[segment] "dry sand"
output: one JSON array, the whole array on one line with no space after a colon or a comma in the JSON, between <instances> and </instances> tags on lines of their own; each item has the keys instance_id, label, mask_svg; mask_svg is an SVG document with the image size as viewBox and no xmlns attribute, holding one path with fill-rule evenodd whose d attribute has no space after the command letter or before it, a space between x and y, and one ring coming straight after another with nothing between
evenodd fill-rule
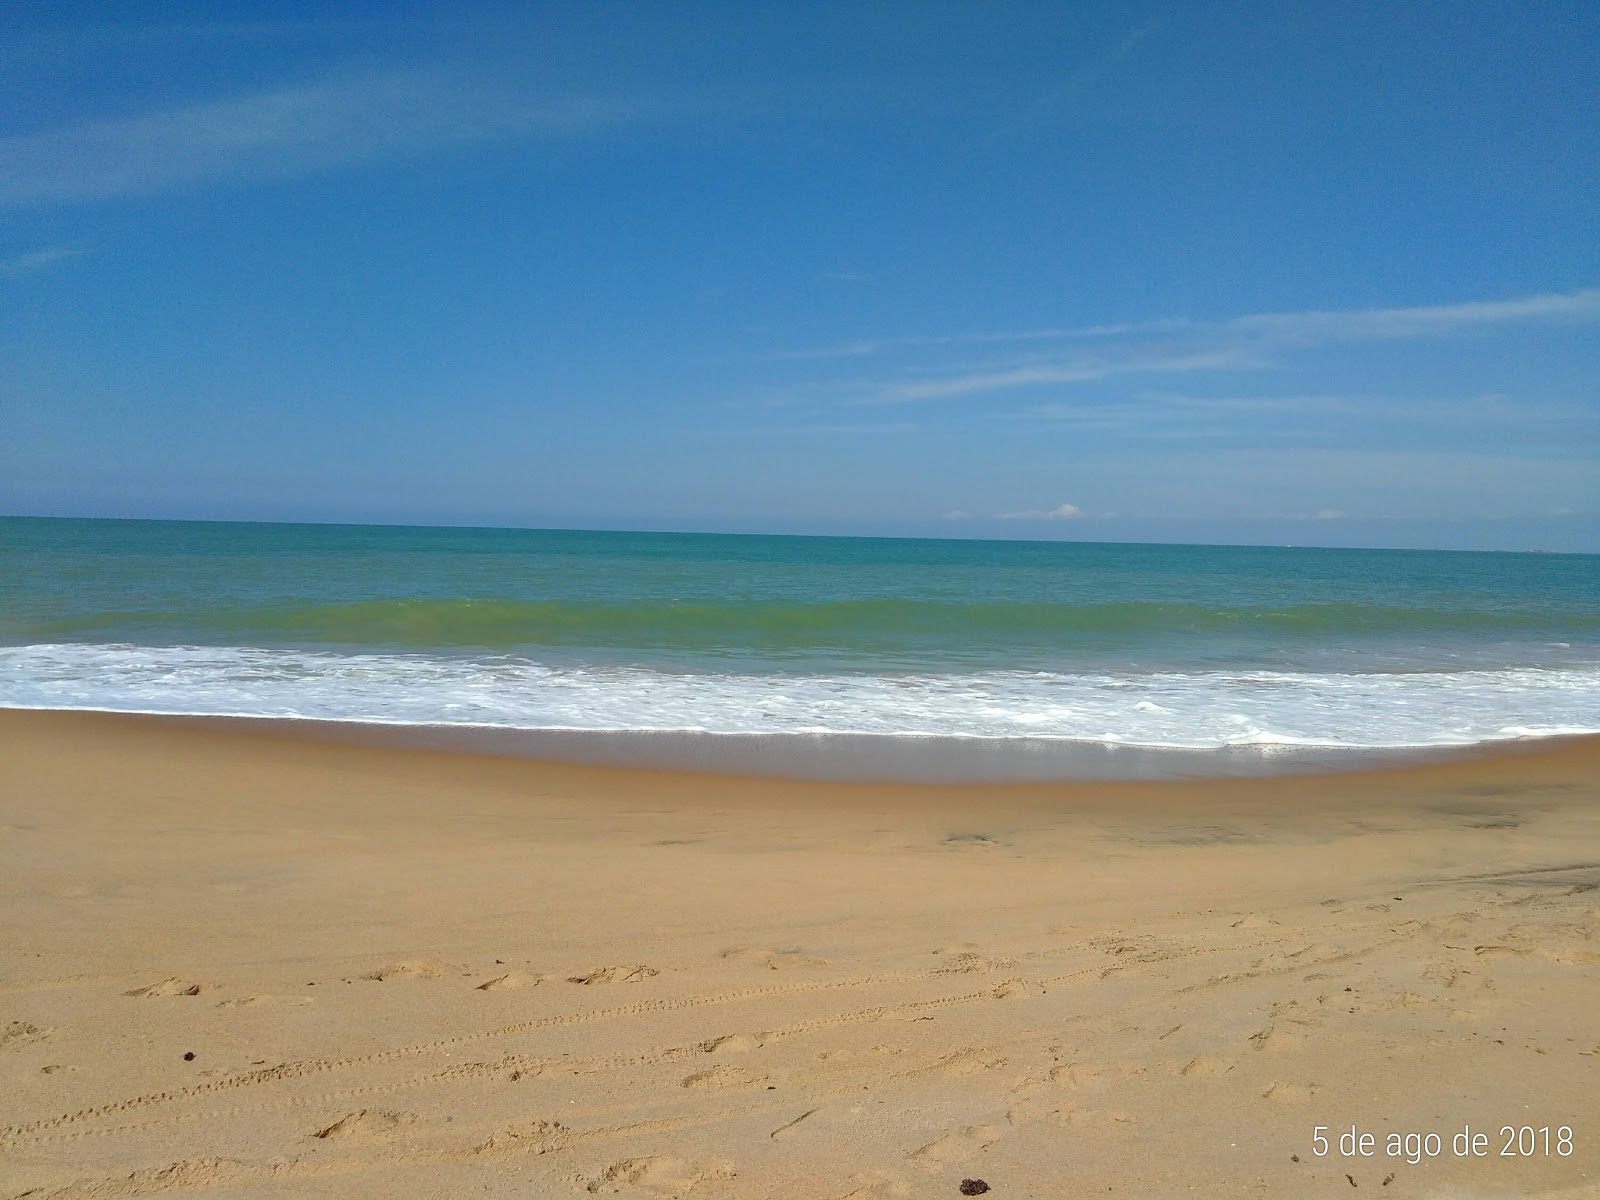
<instances>
[{"instance_id":1,"label":"dry sand","mask_svg":"<svg viewBox=\"0 0 1600 1200\"><path fill-rule=\"evenodd\" d=\"M1216 782L935 788L820 784L672 775L345 745L152 719L0 712L0 1197L427 1196L957 1197L962 1179L984 1179L998 1200L1033 1196L1600 1196L1600 748L1593 740L1451 764L1353 775ZM1442 1134L1441 1154L1414 1164L1385 1154L1387 1133ZM1553 1129L1549 1153L1503 1156L1503 1126ZM1373 1157L1340 1157L1338 1139L1353 1124L1375 1135ZM1451 1138L1467 1125L1488 1135L1483 1157L1455 1157ZM1315 1156L1314 1127L1327 1125L1332 1154Z\"/></svg>"}]
</instances>

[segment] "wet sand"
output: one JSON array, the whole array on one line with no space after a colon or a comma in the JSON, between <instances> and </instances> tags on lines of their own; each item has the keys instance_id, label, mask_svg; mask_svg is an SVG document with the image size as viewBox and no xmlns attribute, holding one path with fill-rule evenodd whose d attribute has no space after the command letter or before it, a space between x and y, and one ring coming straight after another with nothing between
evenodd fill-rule
<instances>
[{"instance_id":1,"label":"wet sand","mask_svg":"<svg viewBox=\"0 0 1600 1200\"><path fill-rule=\"evenodd\" d=\"M586 1196L957 1197L962 1179L983 1179L996 1197L1381 1194L1386 1197L1600 1196L1600 742L1588 739L1453 762L1344 775L1181 782L933 786L760 780L556 764L332 742L153 718L0 711L0 1196ZM1388 1134L1440 1134L1439 1154L1387 1153ZM1351 1126L1374 1136L1371 1156L1339 1154ZM1482 1155L1451 1149L1464 1127L1487 1134Z\"/></svg>"}]
</instances>

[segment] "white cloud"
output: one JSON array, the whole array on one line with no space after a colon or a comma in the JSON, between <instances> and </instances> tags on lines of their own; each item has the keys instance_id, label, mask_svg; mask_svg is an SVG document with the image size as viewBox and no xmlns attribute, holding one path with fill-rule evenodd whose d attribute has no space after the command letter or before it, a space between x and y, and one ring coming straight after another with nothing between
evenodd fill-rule
<instances>
[{"instance_id":1,"label":"white cloud","mask_svg":"<svg viewBox=\"0 0 1600 1200\"><path fill-rule=\"evenodd\" d=\"M971 514L965 510L957 509L943 514L943 519L949 521L963 521L972 519Z\"/></svg>"},{"instance_id":2,"label":"white cloud","mask_svg":"<svg viewBox=\"0 0 1600 1200\"><path fill-rule=\"evenodd\" d=\"M56 265L83 256L83 251L75 249L61 248L49 248L26 253L0 263L0 275L15 277L46 270Z\"/></svg>"},{"instance_id":3,"label":"white cloud","mask_svg":"<svg viewBox=\"0 0 1600 1200\"><path fill-rule=\"evenodd\" d=\"M1221 323L1227 331L1255 334L1299 344L1378 340L1435 336L1470 327L1532 321L1600 321L1600 287L1564 293L1549 293L1502 301L1478 301L1422 307L1250 315Z\"/></svg>"},{"instance_id":4,"label":"white cloud","mask_svg":"<svg viewBox=\"0 0 1600 1200\"><path fill-rule=\"evenodd\" d=\"M449 144L477 142L505 136L559 136L579 134L645 116L635 105L580 97L536 99L508 87L487 86L441 71L367 76L288 88L153 113L0 139L0 206L78 200L166 190L199 183L292 177L339 166L397 156Z\"/></svg>"},{"instance_id":5,"label":"white cloud","mask_svg":"<svg viewBox=\"0 0 1600 1200\"><path fill-rule=\"evenodd\" d=\"M1337 520L1345 517L1345 512L1336 508L1326 507L1316 511L1315 518L1319 520Z\"/></svg>"},{"instance_id":6,"label":"white cloud","mask_svg":"<svg viewBox=\"0 0 1600 1200\"><path fill-rule=\"evenodd\" d=\"M1441 337L1468 330L1519 324L1579 324L1600 322L1600 287L1563 293L1545 293L1507 300L1396 308L1260 313L1218 320L1177 318L1065 328L858 340L818 350L790 352L782 356L795 359L868 358L891 352L931 351L959 344L1028 343L1031 352L976 369L934 364L922 367L917 378L862 383L863 403L893 403L955 397L1050 384L1079 384L1133 374L1232 371L1270 366L1287 353L1320 345ZM1053 352L1039 350L1051 342L1063 343Z\"/></svg>"},{"instance_id":7,"label":"white cloud","mask_svg":"<svg viewBox=\"0 0 1600 1200\"><path fill-rule=\"evenodd\" d=\"M1496 301L1476 301L1418 307L1259 313L1215 320L1175 317L1083 326L886 339L868 343L877 346L1093 340L1216 333L1245 333L1304 343L1379 339L1433 335L1467 327L1526 321L1567 320L1585 322L1600 320L1600 286Z\"/></svg>"},{"instance_id":8,"label":"white cloud","mask_svg":"<svg viewBox=\"0 0 1600 1200\"><path fill-rule=\"evenodd\" d=\"M996 519L1007 520L1065 520L1081 518L1085 515L1082 509L1069 503L1064 503L1051 510L1026 510L1015 512L996 514Z\"/></svg>"},{"instance_id":9,"label":"white cloud","mask_svg":"<svg viewBox=\"0 0 1600 1200\"><path fill-rule=\"evenodd\" d=\"M1015 367L1011 369L884 386L873 397L874 402L894 402L950 397L1048 383L1072 383L1102 380L1118 375L1248 367L1252 364L1244 354L1231 350L1176 354L1159 351L1113 357L1082 357L1058 363Z\"/></svg>"}]
</instances>

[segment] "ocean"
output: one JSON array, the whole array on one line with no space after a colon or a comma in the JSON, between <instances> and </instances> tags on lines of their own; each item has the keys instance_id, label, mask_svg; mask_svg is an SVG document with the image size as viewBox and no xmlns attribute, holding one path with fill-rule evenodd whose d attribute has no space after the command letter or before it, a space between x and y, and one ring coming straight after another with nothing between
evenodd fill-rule
<instances>
[{"instance_id":1,"label":"ocean","mask_svg":"<svg viewBox=\"0 0 1600 1200\"><path fill-rule=\"evenodd\" d=\"M1600 556L1376 550L14 518L0 518L0 706L313 720L395 739L605 761L807 775L944 779L1199 774L1331 764L1600 730Z\"/></svg>"}]
</instances>

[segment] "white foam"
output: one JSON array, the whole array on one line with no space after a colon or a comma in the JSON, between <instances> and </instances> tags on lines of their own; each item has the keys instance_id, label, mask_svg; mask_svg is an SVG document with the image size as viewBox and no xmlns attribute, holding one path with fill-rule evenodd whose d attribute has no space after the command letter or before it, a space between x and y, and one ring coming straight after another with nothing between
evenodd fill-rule
<instances>
[{"instance_id":1,"label":"white foam","mask_svg":"<svg viewBox=\"0 0 1600 1200\"><path fill-rule=\"evenodd\" d=\"M1245 746L1315 746L1384 749L1466 745L1495 740L1600 732L1600 666L1483 671L1325 674L1254 671L1111 673L992 672L967 674L701 674L637 668L555 667L519 658L317 653L274 649L71 645L0 647L0 707L251 716L538 730L679 731L742 734L860 733L949 737L1063 739L1115 745L1199 749Z\"/></svg>"}]
</instances>

